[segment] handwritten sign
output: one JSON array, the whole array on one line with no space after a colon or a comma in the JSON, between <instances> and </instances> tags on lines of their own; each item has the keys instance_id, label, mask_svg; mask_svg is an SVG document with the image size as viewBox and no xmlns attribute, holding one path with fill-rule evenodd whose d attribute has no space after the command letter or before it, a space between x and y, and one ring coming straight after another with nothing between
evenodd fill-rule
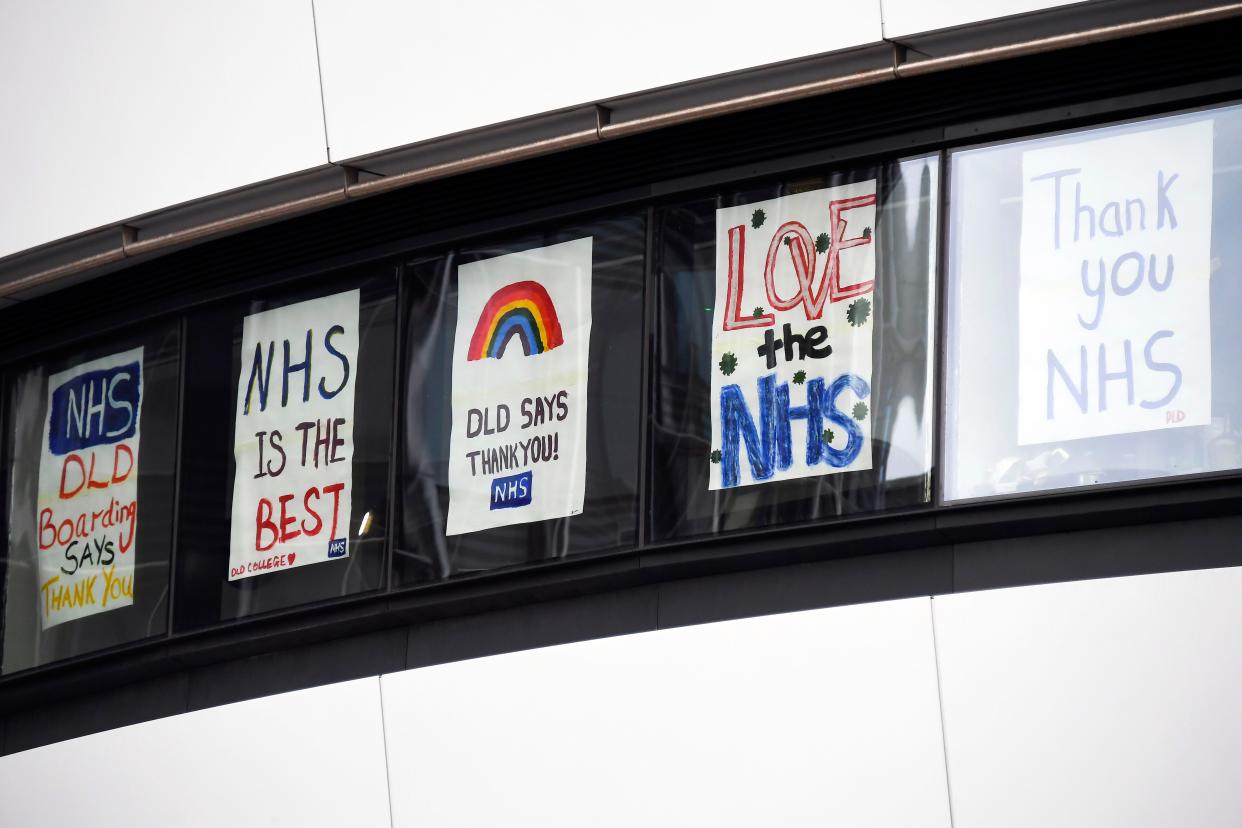
<instances>
[{"instance_id":1,"label":"handwritten sign","mask_svg":"<svg viewBox=\"0 0 1242 828\"><path fill-rule=\"evenodd\" d=\"M142 347L84 363L48 378L48 416L44 426L37 497L41 628L133 604L133 567L137 551L137 487L142 391Z\"/></svg>"},{"instance_id":2,"label":"handwritten sign","mask_svg":"<svg viewBox=\"0 0 1242 828\"><path fill-rule=\"evenodd\" d=\"M592 238L586 238L464 265L459 268L459 298L453 362L452 419L449 471L450 501L446 534L451 535L581 513L585 488L587 382L591 318Z\"/></svg>"},{"instance_id":3,"label":"handwritten sign","mask_svg":"<svg viewBox=\"0 0 1242 828\"><path fill-rule=\"evenodd\" d=\"M1019 330L1019 445L1207 424L1211 421L1210 278L1213 124L1209 120L1032 150L1024 153Z\"/></svg>"},{"instance_id":4,"label":"handwritten sign","mask_svg":"<svg viewBox=\"0 0 1242 828\"><path fill-rule=\"evenodd\" d=\"M871 402L872 334L875 312L876 181L872 180L717 210L716 304L713 310L711 444L710 490L871 468Z\"/></svg>"},{"instance_id":5,"label":"handwritten sign","mask_svg":"<svg viewBox=\"0 0 1242 828\"><path fill-rule=\"evenodd\" d=\"M359 292L354 290L248 316L243 323L240 372L235 414L235 470L230 549L230 580L346 557L349 553L352 493L355 387L358 365Z\"/></svg>"}]
</instances>

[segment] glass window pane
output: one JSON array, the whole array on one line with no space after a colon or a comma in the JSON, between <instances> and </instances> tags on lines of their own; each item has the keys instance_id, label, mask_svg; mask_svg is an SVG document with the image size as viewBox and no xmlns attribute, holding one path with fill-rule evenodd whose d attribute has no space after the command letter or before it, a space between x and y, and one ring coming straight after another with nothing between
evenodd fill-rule
<instances>
[{"instance_id":1,"label":"glass window pane","mask_svg":"<svg viewBox=\"0 0 1242 828\"><path fill-rule=\"evenodd\" d=\"M184 629L383 588L388 516L395 343L395 267L376 264L332 275L330 279L202 309L188 319L187 365L186 432L177 568L176 625ZM277 420L246 422L247 434L237 435L239 380L244 366L251 391L250 408L261 407L258 381L267 371L266 399ZM258 338L272 347L269 363L261 359L259 375L252 375L255 354L242 352L247 318L263 320ZM244 490L240 537L256 534L248 549L233 550L233 500L238 473L257 483ZM353 413L333 433L325 430L341 411L317 402L346 386L343 377L353 384ZM351 452L348 509L327 490L342 479L339 467L326 465L334 453ZM328 545L334 515L344 544ZM247 457L245 470L235 463L235 436ZM278 445L271 436L274 421L283 436ZM287 338L289 367L286 383L284 342ZM325 303L337 316L323 319ZM309 371L301 368L309 345ZM308 547L312 535L323 542Z\"/></svg>"},{"instance_id":2,"label":"glass window pane","mask_svg":"<svg viewBox=\"0 0 1242 828\"><path fill-rule=\"evenodd\" d=\"M931 156L830 174L816 174L743 190L723 191L659 208L657 229L658 307L651 451L651 535L658 540L778 525L926 504L930 492L932 315L936 228L937 160ZM718 290L718 270L735 266L747 269L738 294ZM713 411L742 422L736 434L724 429L713 444ZM759 413L766 380L772 378L772 405L790 405L787 421L780 409ZM851 391L833 392L833 379L850 373L864 382ZM831 209L841 223L835 250L828 235ZM736 329L753 335L726 339L723 319L727 315ZM739 388L731 399L747 401L745 410L723 398L731 383ZM841 264L836 284L829 286L831 262ZM833 393L832 410L812 404ZM739 485L730 485L728 463L733 462ZM753 426L754 444L746 442L746 422ZM729 225L728 238L720 238L719 220ZM738 259L720 264L725 250Z\"/></svg>"},{"instance_id":3,"label":"glass window pane","mask_svg":"<svg viewBox=\"0 0 1242 828\"><path fill-rule=\"evenodd\" d=\"M969 149L952 155L944 498L957 500L1242 468L1242 382L1230 368L1242 360L1242 331L1233 319L1242 303L1242 259L1231 254L1240 243L1233 226L1242 206L1242 108L1228 107Z\"/></svg>"},{"instance_id":4,"label":"glass window pane","mask_svg":"<svg viewBox=\"0 0 1242 828\"><path fill-rule=\"evenodd\" d=\"M641 214L595 220L498 243L479 244L409 262L404 275L407 303L401 492L401 539L395 557L397 583L407 585L497 568L631 547L635 542L642 355L642 304L646 224ZM541 341L550 329L534 317L554 309L561 331L546 348L501 324L500 306L491 301L519 283L539 296L513 299L534 309L532 336ZM479 354L465 351L482 325L495 348ZM535 455L530 439L551 440L552 463ZM453 440L458 442L457 474L462 476L449 497ZM502 482L512 485L517 500L507 500L487 487ZM589 342L582 337L589 307ZM455 389L455 364L463 385Z\"/></svg>"},{"instance_id":5,"label":"glass window pane","mask_svg":"<svg viewBox=\"0 0 1242 828\"><path fill-rule=\"evenodd\" d=\"M11 485L8 516L9 540L5 562L3 673L12 672L167 632L169 564L172 536L180 370L179 332L176 325L155 325L147 332L99 342L11 373L7 398L8 453Z\"/></svg>"}]
</instances>

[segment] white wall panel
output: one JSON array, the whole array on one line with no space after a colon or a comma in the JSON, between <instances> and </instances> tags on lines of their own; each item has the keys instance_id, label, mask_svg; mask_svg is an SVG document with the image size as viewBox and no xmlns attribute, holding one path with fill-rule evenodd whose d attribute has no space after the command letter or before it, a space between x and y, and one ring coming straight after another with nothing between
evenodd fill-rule
<instances>
[{"instance_id":1,"label":"white wall panel","mask_svg":"<svg viewBox=\"0 0 1242 828\"><path fill-rule=\"evenodd\" d=\"M382 677L394 824L397 828L501 825L580 826L865 826L871 828L949 825L928 599L911 600L774 616L605 639L408 671Z\"/></svg>"},{"instance_id":2,"label":"white wall panel","mask_svg":"<svg viewBox=\"0 0 1242 828\"><path fill-rule=\"evenodd\" d=\"M86 825L165 826L312 826L362 828L389 826L383 735L377 677L263 698L149 722L0 757L0 825L78 828Z\"/></svg>"},{"instance_id":3,"label":"white wall panel","mask_svg":"<svg viewBox=\"0 0 1242 828\"><path fill-rule=\"evenodd\" d=\"M1242 825L1242 705L1238 701L1242 686L1242 570L1228 569L1072 583L948 596L933 600L955 828L1063 828L1205 826Z\"/></svg>"},{"instance_id":4,"label":"white wall panel","mask_svg":"<svg viewBox=\"0 0 1242 828\"><path fill-rule=\"evenodd\" d=\"M502 2L408 3L397 0L315 0L331 156L340 160L502 121L610 97L881 40L878 0L864 2L793 0L771 7L741 0L707 3L684 3L648 0L607 3L555 0L538 3Z\"/></svg>"},{"instance_id":5,"label":"white wall panel","mask_svg":"<svg viewBox=\"0 0 1242 828\"><path fill-rule=\"evenodd\" d=\"M1074 4L1080 0L951 0L937 3L926 0L875 0L882 5L884 36L895 38L1036 11Z\"/></svg>"},{"instance_id":6,"label":"white wall panel","mask_svg":"<svg viewBox=\"0 0 1242 828\"><path fill-rule=\"evenodd\" d=\"M214 0L202 3L124 0L22 2L3 0L0 10L0 154L6 166L0 210L0 255L194 198L317 166L326 162L310 0Z\"/></svg>"}]
</instances>

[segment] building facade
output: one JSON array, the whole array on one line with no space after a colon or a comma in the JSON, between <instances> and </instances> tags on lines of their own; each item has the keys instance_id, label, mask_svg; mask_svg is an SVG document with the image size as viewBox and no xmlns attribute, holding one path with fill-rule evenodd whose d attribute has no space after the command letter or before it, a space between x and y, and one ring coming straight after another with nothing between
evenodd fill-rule
<instances>
[{"instance_id":1,"label":"building facade","mask_svg":"<svg viewBox=\"0 0 1242 828\"><path fill-rule=\"evenodd\" d=\"M1234 205L1242 202L1242 59L1230 44L1242 28L1242 4L1115 1L929 11L911 3L776 7L427 9L323 1L189 10L145 4L15 11L2 59L14 173L0 233L0 351L6 497L0 700L0 820L7 824L483 824L1232 825L1242 816L1232 772L1242 758L1238 712L1242 464L1242 337L1242 259L1232 257Z\"/></svg>"}]
</instances>

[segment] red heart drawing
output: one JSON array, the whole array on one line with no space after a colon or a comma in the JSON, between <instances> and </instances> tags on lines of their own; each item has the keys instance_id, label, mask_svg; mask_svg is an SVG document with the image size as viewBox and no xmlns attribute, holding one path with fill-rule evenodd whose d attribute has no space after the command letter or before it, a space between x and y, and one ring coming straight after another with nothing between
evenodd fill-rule
<instances>
[{"instance_id":1,"label":"red heart drawing","mask_svg":"<svg viewBox=\"0 0 1242 828\"><path fill-rule=\"evenodd\" d=\"M290 552L288 555L288 562L291 567L293 565L296 559L296 553Z\"/></svg>"}]
</instances>

